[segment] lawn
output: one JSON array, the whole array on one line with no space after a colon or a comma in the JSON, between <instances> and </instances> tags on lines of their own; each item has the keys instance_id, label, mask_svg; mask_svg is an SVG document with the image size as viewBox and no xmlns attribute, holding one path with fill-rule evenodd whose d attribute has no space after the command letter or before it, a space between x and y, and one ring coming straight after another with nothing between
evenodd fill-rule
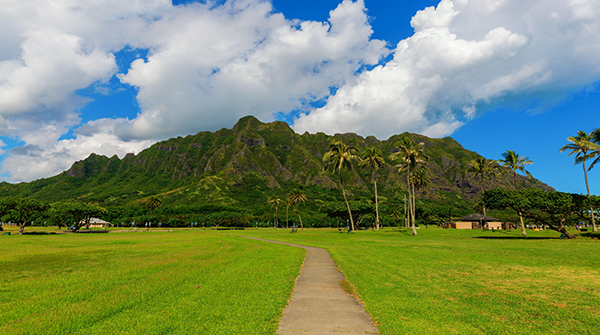
<instances>
[{"instance_id":1,"label":"lawn","mask_svg":"<svg viewBox=\"0 0 600 335\"><path fill-rule=\"evenodd\" d=\"M171 232L149 232L110 234L85 234L0 236L0 334L273 334L292 290L304 256L304 250L275 244L264 244L234 236L180 230Z\"/></svg>"},{"instance_id":2,"label":"lawn","mask_svg":"<svg viewBox=\"0 0 600 335\"><path fill-rule=\"evenodd\" d=\"M306 230L291 234L287 231L251 230L235 233L322 247L328 250L355 289L382 334L598 334L600 327L600 241L591 239L561 240L556 238L558 234L552 231L528 232L530 238L520 239L520 231L494 232L431 229L420 229L417 237L410 236L409 230L388 229L380 232L362 231L352 234L340 233L329 230Z\"/></svg>"},{"instance_id":3,"label":"lawn","mask_svg":"<svg viewBox=\"0 0 600 335\"><path fill-rule=\"evenodd\" d=\"M309 229L291 234L289 230L251 229L240 231L215 231L199 229L183 229L170 232L0 236L0 333L21 334L129 334L273 334L290 294L304 255L303 249L240 238L244 235L322 247L328 249L383 334L597 334L600 327L600 241L587 238L560 240L552 231L530 232L526 240L519 237L520 231L494 232L420 229L417 237L410 236L410 230L388 228L380 232L365 231L349 234L327 229Z\"/></svg>"}]
</instances>

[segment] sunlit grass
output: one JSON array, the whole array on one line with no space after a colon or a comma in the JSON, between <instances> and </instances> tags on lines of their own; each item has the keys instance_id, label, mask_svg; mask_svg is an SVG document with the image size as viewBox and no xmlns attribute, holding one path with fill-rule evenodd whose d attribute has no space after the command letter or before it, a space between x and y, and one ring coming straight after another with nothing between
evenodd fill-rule
<instances>
[{"instance_id":1,"label":"sunlit grass","mask_svg":"<svg viewBox=\"0 0 600 335\"><path fill-rule=\"evenodd\" d=\"M529 232L529 239L520 239L520 231L496 232L445 230L431 228L419 230L419 235L413 238L408 230L388 229L381 232L361 231L354 234L338 233L331 230L306 230L291 234L287 231L253 230L233 233L257 236L327 248L352 285L383 334L597 334L600 327L600 241L587 239L561 240L556 238L557 233L549 231Z\"/></svg>"},{"instance_id":2,"label":"sunlit grass","mask_svg":"<svg viewBox=\"0 0 600 335\"><path fill-rule=\"evenodd\" d=\"M0 247L0 333L5 334L220 334L271 334L275 332L280 317L290 295L304 255L304 250L275 244L265 244L233 236L217 235L195 231L106 234L75 234L36 236L1 236Z\"/></svg>"}]
</instances>

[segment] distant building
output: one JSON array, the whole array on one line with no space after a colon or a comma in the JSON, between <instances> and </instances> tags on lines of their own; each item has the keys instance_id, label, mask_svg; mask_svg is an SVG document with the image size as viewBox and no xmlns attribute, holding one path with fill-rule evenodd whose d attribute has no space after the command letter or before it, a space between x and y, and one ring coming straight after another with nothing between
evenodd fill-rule
<instances>
[{"instance_id":1,"label":"distant building","mask_svg":"<svg viewBox=\"0 0 600 335\"><path fill-rule=\"evenodd\" d=\"M499 219L488 216L485 216L481 214L473 214L460 218L455 222L451 222L444 228L461 229L487 229L502 230L502 223Z\"/></svg>"},{"instance_id":2,"label":"distant building","mask_svg":"<svg viewBox=\"0 0 600 335\"><path fill-rule=\"evenodd\" d=\"M111 225L111 223L107 221L102 220L97 218L91 218L89 222L89 228L103 228L110 227ZM84 220L80 223L85 224Z\"/></svg>"}]
</instances>

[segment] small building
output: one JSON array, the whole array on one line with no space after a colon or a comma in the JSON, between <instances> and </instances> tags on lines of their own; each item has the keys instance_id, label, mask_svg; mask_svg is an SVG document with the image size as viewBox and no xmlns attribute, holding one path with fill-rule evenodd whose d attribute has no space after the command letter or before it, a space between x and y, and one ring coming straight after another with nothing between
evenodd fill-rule
<instances>
[{"instance_id":1,"label":"small building","mask_svg":"<svg viewBox=\"0 0 600 335\"><path fill-rule=\"evenodd\" d=\"M111 223L107 221L102 220L97 218L90 218L89 224L89 228L103 228L110 227L111 225Z\"/></svg>"},{"instance_id":2,"label":"small building","mask_svg":"<svg viewBox=\"0 0 600 335\"><path fill-rule=\"evenodd\" d=\"M481 214L473 214L460 218L455 222L451 222L447 228L460 229L491 229L498 230L502 229L502 224L499 219L488 216L485 216Z\"/></svg>"}]
</instances>

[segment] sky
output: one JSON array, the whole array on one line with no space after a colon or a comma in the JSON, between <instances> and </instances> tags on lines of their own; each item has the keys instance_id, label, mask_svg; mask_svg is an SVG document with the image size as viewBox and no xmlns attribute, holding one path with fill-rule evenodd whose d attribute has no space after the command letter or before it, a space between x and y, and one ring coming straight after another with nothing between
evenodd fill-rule
<instances>
[{"instance_id":1,"label":"sky","mask_svg":"<svg viewBox=\"0 0 600 335\"><path fill-rule=\"evenodd\" d=\"M573 157L558 151L579 129L588 132L600 126L600 3L596 0L457 0L425 1L353 0L223 0L185 1L157 0L135 1L105 0L3 0L0 4L0 181L25 182L58 174L92 153L122 157L128 152L136 153L163 139L232 127L240 117L252 114L264 122L284 120L297 132L353 133L385 139L406 131L437 137L451 136L468 149L491 159L500 159L503 152L511 149L535 162L527 168L535 177L562 192L586 193L582 167L573 165ZM600 194L600 171L596 168L589 172L591 193Z\"/></svg>"}]
</instances>

